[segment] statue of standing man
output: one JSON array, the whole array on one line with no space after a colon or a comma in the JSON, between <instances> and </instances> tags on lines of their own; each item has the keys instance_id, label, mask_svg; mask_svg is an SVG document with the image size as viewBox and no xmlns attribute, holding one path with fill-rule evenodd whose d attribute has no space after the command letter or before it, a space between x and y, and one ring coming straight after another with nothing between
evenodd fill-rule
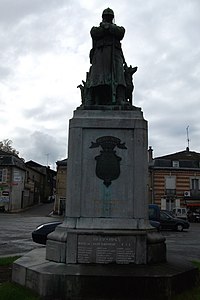
<instances>
[{"instance_id":1,"label":"statue of standing man","mask_svg":"<svg viewBox=\"0 0 200 300\"><path fill-rule=\"evenodd\" d=\"M108 104L119 105L125 103L125 93L126 85L123 66L125 62L120 42L123 38L126 30L122 27L120 27L113 23L114 13L112 9L108 8L103 11L102 16L102 21L99 27L92 27L91 31L91 35L93 43L93 46L90 52L90 56L91 68L90 67L88 86L91 90L91 97L96 104L102 104L106 105Z\"/></svg>"},{"instance_id":2,"label":"statue of standing man","mask_svg":"<svg viewBox=\"0 0 200 300\"><path fill-rule=\"evenodd\" d=\"M78 86L81 90L82 100L82 104L88 107L92 105L115 105L122 106L127 104L132 106L132 92L134 87L132 81L132 76L137 70L137 68L128 67L125 61L120 42L123 38L125 33L125 29L113 23L114 13L112 9L108 8L102 12L102 21L98 27L92 27L91 34L93 44L90 53L90 60L91 66L89 72L87 72L86 81L83 85Z\"/></svg>"}]
</instances>

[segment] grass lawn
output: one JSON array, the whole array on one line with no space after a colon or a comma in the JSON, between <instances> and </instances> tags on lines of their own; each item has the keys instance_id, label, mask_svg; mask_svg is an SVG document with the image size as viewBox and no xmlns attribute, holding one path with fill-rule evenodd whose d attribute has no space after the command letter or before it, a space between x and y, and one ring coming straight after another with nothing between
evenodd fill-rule
<instances>
[{"instance_id":1,"label":"grass lawn","mask_svg":"<svg viewBox=\"0 0 200 300\"><path fill-rule=\"evenodd\" d=\"M1 258L0 256L0 266L13 265L11 264L21 256L14 256L12 257L5 257Z\"/></svg>"},{"instance_id":2,"label":"grass lawn","mask_svg":"<svg viewBox=\"0 0 200 300\"><path fill-rule=\"evenodd\" d=\"M41 298L28 289L14 283L10 282L2 282L4 283L0 283L0 300L41 300ZM172 297L171 300L200 300L200 283L197 287L182 294L177 295ZM8 269L12 264L18 257L7 257L5 258L0 258L0 267L3 266L8 266ZM200 262L193 262L195 266L197 266L200 272Z\"/></svg>"},{"instance_id":3,"label":"grass lawn","mask_svg":"<svg viewBox=\"0 0 200 300\"><path fill-rule=\"evenodd\" d=\"M0 280L0 300L40 300L40 297L39 297L31 291L28 289L14 283L8 281L6 282L1 282ZM15 260L19 258L19 256L14 256L16 257L10 257L0 258L0 269L2 268L3 270L1 271L5 272L7 271L9 272L10 267L11 269L12 264ZM7 269L6 271L6 267L7 265Z\"/></svg>"},{"instance_id":4,"label":"grass lawn","mask_svg":"<svg viewBox=\"0 0 200 300\"><path fill-rule=\"evenodd\" d=\"M0 300L38 300L41 298L37 296L36 296L29 290L16 284L10 282L6 282L4 283L0 283Z\"/></svg>"},{"instance_id":5,"label":"grass lawn","mask_svg":"<svg viewBox=\"0 0 200 300\"><path fill-rule=\"evenodd\" d=\"M181 294L174 296L173 296L171 300L200 300L200 281L197 287L196 287L191 290L185 292ZM198 261L193 261L193 263L197 268L198 266L199 272L200 270L200 262Z\"/></svg>"}]
</instances>

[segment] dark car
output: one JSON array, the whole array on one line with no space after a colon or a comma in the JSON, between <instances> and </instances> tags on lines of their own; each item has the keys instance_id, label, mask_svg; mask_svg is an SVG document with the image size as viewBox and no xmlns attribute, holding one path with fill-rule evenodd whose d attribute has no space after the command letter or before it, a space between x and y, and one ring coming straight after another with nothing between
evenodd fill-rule
<instances>
[{"instance_id":1,"label":"dark car","mask_svg":"<svg viewBox=\"0 0 200 300\"><path fill-rule=\"evenodd\" d=\"M154 204L150 204L148 205L149 215L149 220L160 222L160 209L158 205Z\"/></svg>"},{"instance_id":2,"label":"dark car","mask_svg":"<svg viewBox=\"0 0 200 300\"><path fill-rule=\"evenodd\" d=\"M200 223L200 214L199 210L195 210L193 211L189 210L187 214L189 222L196 222Z\"/></svg>"},{"instance_id":3,"label":"dark car","mask_svg":"<svg viewBox=\"0 0 200 300\"><path fill-rule=\"evenodd\" d=\"M152 220L149 220L150 223L152 227L156 228L158 232L159 230L160 232L161 226L160 222Z\"/></svg>"},{"instance_id":4,"label":"dark car","mask_svg":"<svg viewBox=\"0 0 200 300\"><path fill-rule=\"evenodd\" d=\"M62 224L62 222L58 221L54 221L52 222L51 222L39 225L32 233L32 238L34 242L41 244L46 245L47 237L47 235L55 230L58 225Z\"/></svg>"},{"instance_id":5,"label":"dark car","mask_svg":"<svg viewBox=\"0 0 200 300\"><path fill-rule=\"evenodd\" d=\"M160 210L159 206L155 204L149 204L149 218L150 220L160 222L160 229L167 230L172 230L183 231L183 229L188 229L190 225L191 224L187 221L177 218L174 217L166 211L162 210Z\"/></svg>"},{"instance_id":6,"label":"dark car","mask_svg":"<svg viewBox=\"0 0 200 300\"><path fill-rule=\"evenodd\" d=\"M175 218L166 212L161 210L160 213L160 221L161 229L167 229L179 231L183 231L183 229L188 229L190 227L190 223L187 221L177 218Z\"/></svg>"},{"instance_id":7,"label":"dark car","mask_svg":"<svg viewBox=\"0 0 200 300\"><path fill-rule=\"evenodd\" d=\"M163 210L161 211L165 212L171 216L175 218L176 218L176 215L171 211L167 210Z\"/></svg>"}]
</instances>

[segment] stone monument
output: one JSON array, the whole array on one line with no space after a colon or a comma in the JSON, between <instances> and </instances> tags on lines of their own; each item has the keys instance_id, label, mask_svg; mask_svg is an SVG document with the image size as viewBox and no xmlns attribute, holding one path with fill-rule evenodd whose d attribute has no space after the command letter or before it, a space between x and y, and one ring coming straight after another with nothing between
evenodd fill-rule
<instances>
[{"instance_id":1,"label":"stone monument","mask_svg":"<svg viewBox=\"0 0 200 300\"><path fill-rule=\"evenodd\" d=\"M147 156L147 123L144 119L141 109L132 105L133 80L132 76L137 71L137 67L128 66L125 60L120 42L123 38L126 29L113 23L114 12L108 8L103 11L102 21L98 27L92 27L91 32L93 45L90 54L91 67L82 86L80 84L82 104L78 107L69 123L69 139L66 214L63 224L57 227L55 231L48 236L46 258L52 261L69 264L107 264L111 263L122 264L146 264L166 260L166 255L164 238L150 226L148 218L147 180L148 173Z\"/></svg>"},{"instance_id":2,"label":"stone monument","mask_svg":"<svg viewBox=\"0 0 200 300\"><path fill-rule=\"evenodd\" d=\"M182 290L183 286L189 287L193 285L198 275L197 269L179 262L176 257L174 264L166 262L166 247L164 237L149 224L148 215L147 182L148 173L147 154L147 123L140 108L134 106L132 102L133 82L133 74L137 71L137 67L128 66L125 61L120 42L123 38L125 29L113 23L114 13L110 8L103 10L101 26L91 28L91 33L93 44L90 54L91 67L86 76L86 80L80 85L82 104L75 110L69 126L66 211L64 221L54 232L48 235L47 247L42 249L36 249L14 262L12 277L15 282L34 290L46 300L59 299L65 300L72 299L168 299L174 290Z\"/></svg>"}]
</instances>

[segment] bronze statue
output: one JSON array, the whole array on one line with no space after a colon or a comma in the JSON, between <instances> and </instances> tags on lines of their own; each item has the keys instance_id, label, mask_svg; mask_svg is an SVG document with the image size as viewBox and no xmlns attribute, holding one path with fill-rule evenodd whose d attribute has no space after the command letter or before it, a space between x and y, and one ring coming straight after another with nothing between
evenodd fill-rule
<instances>
[{"instance_id":1,"label":"bronze statue","mask_svg":"<svg viewBox=\"0 0 200 300\"><path fill-rule=\"evenodd\" d=\"M126 84L126 99L132 106L132 94L134 89L133 80L133 74L137 71L137 67L132 68L131 64L129 68L125 62L124 68L124 72Z\"/></svg>"},{"instance_id":2,"label":"bronze statue","mask_svg":"<svg viewBox=\"0 0 200 300\"><path fill-rule=\"evenodd\" d=\"M90 54L90 60L91 66L89 72L87 73L86 80L83 85L78 86L81 90L82 100L82 104L86 106L97 105L113 105L117 106L132 105L132 98L133 84L129 81L132 80L132 75L136 72L137 68L127 67L122 50L120 41L123 39L125 33L125 29L113 23L114 13L112 9L108 8L102 12L102 21L98 27L92 27L91 34L93 45Z\"/></svg>"}]
</instances>

